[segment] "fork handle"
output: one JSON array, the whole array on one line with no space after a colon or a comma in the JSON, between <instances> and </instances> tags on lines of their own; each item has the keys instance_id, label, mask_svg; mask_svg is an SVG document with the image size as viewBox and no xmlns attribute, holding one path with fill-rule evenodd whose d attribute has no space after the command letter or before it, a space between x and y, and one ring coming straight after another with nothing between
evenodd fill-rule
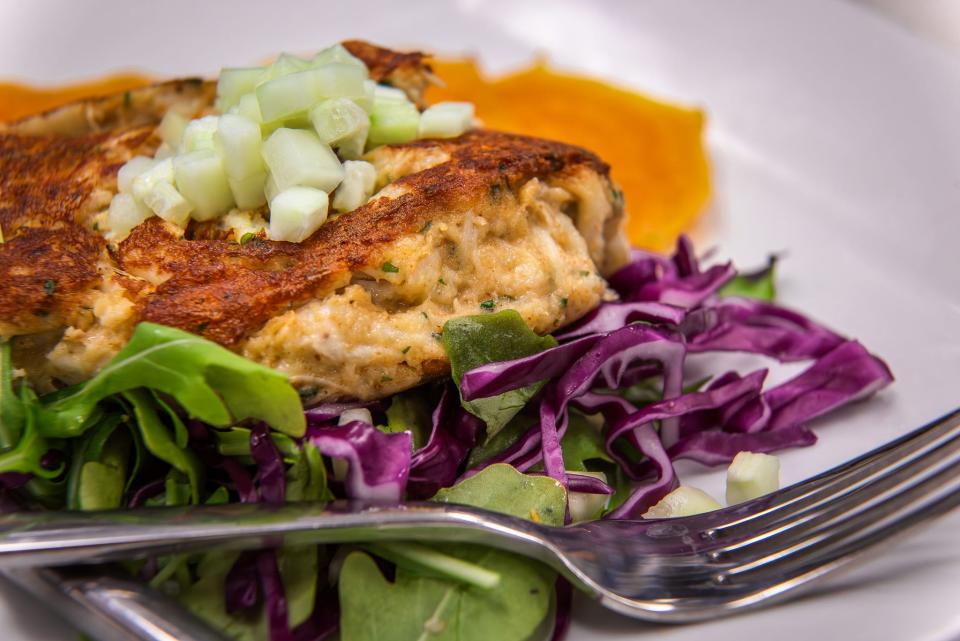
<instances>
[{"instance_id":1,"label":"fork handle","mask_svg":"<svg viewBox=\"0 0 960 641\"><path fill-rule=\"evenodd\" d=\"M100 641L227 641L224 636L193 615L180 604L135 580L107 574L103 568L16 568L2 571L2 575L10 582L41 601L47 609L54 610L79 630Z\"/></svg>"},{"instance_id":2,"label":"fork handle","mask_svg":"<svg viewBox=\"0 0 960 641\"><path fill-rule=\"evenodd\" d=\"M433 502L396 504L379 504L340 501L328 503L300 503L280 505L239 504L90 512L21 512L0 516L0 568L98 563L149 556L191 552L207 549L248 549L314 543L359 542L396 539L457 541L490 545L556 564L556 560L542 543L540 526L523 520L468 507Z\"/></svg>"}]
</instances>

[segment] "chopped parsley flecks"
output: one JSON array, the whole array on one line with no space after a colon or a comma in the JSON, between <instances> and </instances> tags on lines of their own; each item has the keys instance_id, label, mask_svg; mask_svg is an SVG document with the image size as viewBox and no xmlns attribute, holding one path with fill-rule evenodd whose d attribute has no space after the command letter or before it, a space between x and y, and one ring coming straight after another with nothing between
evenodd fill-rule
<instances>
[{"instance_id":1,"label":"chopped parsley flecks","mask_svg":"<svg viewBox=\"0 0 960 641\"><path fill-rule=\"evenodd\" d=\"M387 375L383 375L380 380L381 383L384 383L393 381L392 377Z\"/></svg>"},{"instance_id":2,"label":"chopped parsley flecks","mask_svg":"<svg viewBox=\"0 0 960 641\"><path fill-rule=\"evenodd\" d=\"M423 318L429 321L429 317L427 313L423 311L421 311L421 316L422 314Z\"/></svg>"},{"instance_id":3,"label":"chopped parsley flecks","mask_svg":"<svg viewBox=\"0 0 960 641\"><path fill-rule=\"evenodd\" d=\"M410 345L406 345L401 351L402 354L406 354L410 351L411 347Z\"/></svg>"},{"instance_id":4,"label":"chopped parsley flecks","mask_svg":"<svg viewBox=\"0 0 960 641\"><path fill-rule=\"evenodd\" d=\"M443 286L447 284L443 278L438 278L437 283L438 285Z\"/></svg>"},{"instance_id":5,"label":"chopped parsley flecks","mask_svg":"<svg viewBox=\"0 0 960 641\"><path fill-rule=\"evenodd\" d=\"M420 234L425 234L430 229L432 225L432 221L427 221L422 227L420 230Z\"/></svg>"},{"instance_id":6,"label":"chopped parsley flecks","mask_svg":"<svg viewBox=\"0 0 960 641\"><path fill-rule=\"evenodd\" d=\"M397 273L401 270L397 266L388 261L383 263L382 267L382 271L389 273Z\"/></svg>"},{"instance_id":7,"label":"chopped parsley flecks","mask_svg":"<svg viewBox=\"0 0 960 641\"><path fill-rule=\"evenodd\" d=\"M580 276L584 277L588 277L591 276L591 272L585 270L581 270L580 272Z\"/></svg>"},{"instance_id":8,"label":"chopped parsley flecks","mask_svg":"<svg viewBox=\"0 0 960 641\"><path fill-rule=\"evenodd\" d=\"M485 310L491 310L495 308L496 302L492 299L488 299L480 303L480 307Z\"/></svg>"},{"instance_id":9,"label":"chopped parsley flecks","mask_svg":"<svg viewBox=\"0 0 960 641\"><path fill-rule=\"evenodd\" d=\"M568 305L568 299L567 297L563 297L562 299L561 297L560 303L562 308L566 308Z\"/></svg>"},{"instance_id":10,"label":"chopped parsley flecks","mask_svg":"<svg viewBox=\"0 0 960 641\"><path fill-rule=\"evenodd\" d=\"M242 247L253 240L256 236L256 234L252 232L245 232L240 238L239 243Z\"/></svg>"},{"instance_id":11,"label":"chopped parsley flecks","mask_svg":"<svg viewBox=\"0 0 960 641\"><path fill-rule=\"evenodd\" d=\"M52 279L48 279L44 281L43 287L46 293L49 296L53 295L55 291L56 287L56 281Z\"/></svg>"}]
</instances>

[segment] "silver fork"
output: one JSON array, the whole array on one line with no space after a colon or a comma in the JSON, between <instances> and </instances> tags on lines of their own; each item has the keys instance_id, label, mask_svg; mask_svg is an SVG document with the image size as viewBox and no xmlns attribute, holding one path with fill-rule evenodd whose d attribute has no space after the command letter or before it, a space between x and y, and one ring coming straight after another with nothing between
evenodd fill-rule
<instances>
[{"instance_id":1,"label":"silver fork","mask_svg":"<svg viewBox=\"0 0 960 641\"><path fill-rule=\"evenodd\" d=\"M97 513L19 513L0 517L0 568L17 573L10 568L102 562L151 554L168 554L214 547L248 548L286 544L352 542L398 539L457 541L486 544L526 555L550 564L610 609L643 620L678 623L708 619L757 607L794 595L821 577L848 566L880 546L960 504L960 409L883 447L804 482L741 505L694 517L641 521L597 521L564 528L553 528L469 507L435 503L377 504L338 502L329 504L239 505L151 509Z\"/></svg>"}]
</instances>

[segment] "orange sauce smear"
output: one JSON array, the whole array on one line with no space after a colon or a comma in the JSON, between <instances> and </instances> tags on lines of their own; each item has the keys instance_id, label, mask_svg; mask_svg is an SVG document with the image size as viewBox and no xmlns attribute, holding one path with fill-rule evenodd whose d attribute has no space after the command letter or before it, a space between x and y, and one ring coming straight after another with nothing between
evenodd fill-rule
<instances>
[{"instance_id":1,"label":"orange sauce smear","mask_svg":"<svg viewBox=\"0 0 960 641\"><path fill-rule=\"evenodd\" d=\"M487 127L537 136L580 145L594 152L611 166L613 179L623 189L627 214L627 235L633 245L658 250L669 249L678 234L688 229L702 211L710 196L710 173L703 143L704 115L702 111L675 106L589 78L553 71L542 64L499 78L485 78L472 60L431 60L435 72L447 86L440 88L430 88L427 95L431 102L442 100L463 100L475 103L478 116Z\"/></svg>"},{"instance_id":2,"label":"orange sauce smear","mask_svg":"<svg viewBox=\"0 0 960 641\"><path fill-rule=\"evenodd\" d=\"M442 59L430 61L435 71L446 85L429 89L429 101L460 100L473 102L484 126L569 142L590 149L611 165L613 178L623 189L627 212L627 234L633 245L660 250L668 249L678 234L690 227L710 197L710 173L703 144L704 112L672 105L592 79L554 71L541 64L501 78L486 78L472 60ZM151 79L137 74L116 74L87 83L47 88L0 82L0 121L9 121L86 97L111 93L148 85Z\"/></svg>"}]
</instances>

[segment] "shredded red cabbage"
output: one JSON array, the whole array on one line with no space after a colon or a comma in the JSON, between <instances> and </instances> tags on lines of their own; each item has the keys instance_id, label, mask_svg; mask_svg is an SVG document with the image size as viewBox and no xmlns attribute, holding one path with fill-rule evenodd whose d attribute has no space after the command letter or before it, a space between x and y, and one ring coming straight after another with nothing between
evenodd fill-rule
<instances>
[{"instance_id":1,"label":"shredded red cabbage","mask_svg":"<svg viewBox=\"0 0 960 641\"><path fill-rule=\"evenodd\" d=\"M270 641L291 641L292 637L289 627L288 610L288 604L279 568L276 550L269 549L256 552L256 568L259 578L265 605Z\"/></svg>"},{"instance_id":2,"label":"shredded red cabbage","mask_svg":"<svg viewBox=\"0 0 960 641\"><path fill-rule=\"evenodd\" d=\"M372 500L397 501L403 497L410 471L412 440L410 432L385 433L373 426L360 421L354 421L341 426L309 426L306 436L325 456L347 460L349 466L346 478L346 490L349 498Z\"/></svg>"},{"instance_id":3,"label":"shredded red cabbage","mask_svg":"<svg viewBox=\"0 0 960 641\"><path fill-rule=\"evenodd\" d=\"M286 482L284 462L279 451L271 438L266 424L261 423L253 427L250 433L250 443L251 455L258 468L257 478L260 490L260 497L262 501L269 503L283 503L285 499Z\"/></svg>"},{"instance_id":4,"label":"shredded red cabbage","mask_svg":"<svg viewBox=\"0 0 960 641\"><path fill-rule=\"evenodd\" d=\"M459 475L459 471L471 448L475 446L483 425L482 421L462 408L455 388L448 384L444 389L439 402L432 415L431 432L427 443L421 448L413 453L410 463L410 472L407 490L411 498L428 498L436 493L440 488L452 485Z\"/></svg>"},{"instance_id":5,"label":"shredded red cabbage","mask_svg":"<svg viewBox=\"0 0 960 641\"><path fill-rule=\"evenodd\" d=\"M638 483L631 497L610 514L610 518L636 518L678 484L671 459L689 458L711 466L726 463L742 450L766 452L813 444L816 438L805 423L829 411L875 392L893 380L887 365L856 343L790 309L757 300L719 297L718 290L737 274L730 263L701 269L688 238L681 237L672 258L635 250L632 261L608 280L622 300L605 304L558 336L559 346L523 358L484 365L463 374L460 390L465 401L492 396L542 380L549 380L540 397L540 424L529 429L508 448L466 472L467 476L492 463L507 462L524 471L541 464L548 475L568 484L561 448L569 406L588 414L603 413L608 454ZM729 371L715 378L704 391L681 394L683 362L687 353L738 351L768 356L784 362L810 360L810 367L791 380L764 392L765 369L742 376ZM662 400L638 409L616 392L656 376L662 377ZM631 462L630 447L642 456L639 463Z\"/></svg>"}]
</instances>

